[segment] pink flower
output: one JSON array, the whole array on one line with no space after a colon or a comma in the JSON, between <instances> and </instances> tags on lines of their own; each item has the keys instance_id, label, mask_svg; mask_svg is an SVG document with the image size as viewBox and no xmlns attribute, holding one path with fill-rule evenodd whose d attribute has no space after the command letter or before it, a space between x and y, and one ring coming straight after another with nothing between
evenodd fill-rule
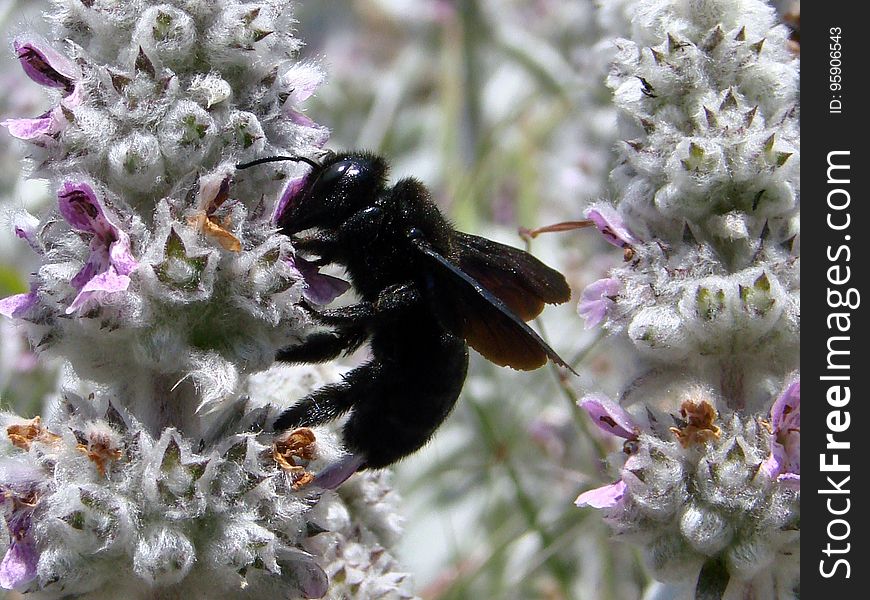
<instances>
[{"instance_id":1,"label":"pink flower","mask_svg":"<svg viewBox=\"0 0 870 600\"><path fill-rule=\"evenodd\" d=\"M0 126L6 127L12 136L40 146L46 146L53 142L57 134L67 127L68 123L63 109L71 109L80 104L82 99L76 90L74 93L61 101L62 108L58 106L35 118L20 118L8 119L0 122Z\"/></svg>"},{"instance_id":2,"label":"pink flower","mask_svg":"<svg viewBox=\"0 0 870 600\"><path fill-rule=\"evenodd\" d=\"M588 209L585 214L586 218L592 221L609 243L621 248L638 244L639 242L628 228L619 212L613 207L607 204L596 204Z\"/></svg>"},{"instance_id":3,"label":"pink flower","mask_svg":"<svg viewBox=\"0 0 870 600\"><path fill-rule=\"evenodd\" d=\"M4 589L14 589L24 585L36 578L39 553L30 531L31 517L31 510L16 510L8 521L11 543L5 555L0 563L0 586Z\"/></svg>"},{"instance_id":4,"label":"pink flower","mask_svg":"<svg viewBox=\"0 0 870 600\"><path fill-rule=\"evenodd\" d=\"M90 245L91 254L83 267L70 283L79 293L65 312L70 313L80 309L92 300L99 303L105 295L126 290L130 283L130 273L138 267L138 263L131 254L129 236L109 220L93 189L87 183L67 181L62 186L58 193L60 212L73 228L83 232L93 234Z\"/></svg>"},{"instance_id":5,"label":"pink flower","mask_svg":"<svg viewBox=\"0 0 870 600\"><path fill-rule=\"evenodd\" d=\"M589 329L598 325L605 317L610 309L615 303L613 298L617 296L621 288L620 280L613 278L606 278L595 281L583 290L578 307L578 314L586 320L585 328Z\"/></svg>"},{"instance_id":6,"label":"pink flower","mask_svg":"<svg viewBox=\"0 0 870 600\"><path fill-rule=\"evenodd\" d=\"M308 171L303 174L292 178L285 187L276 207L273 217L273 222L279 222L281 216L288 208L294 204L304 190L312 171Z\"/></svg>"},{"instance_id":7,"label":"pink flower","mask_svg":"<svg viewBox=\"0 0 870 600\"><path fill-rule=\"evenodd\" d=\"M27 141L36 141L51 136L58 131L58 124L52 115L53 111L49 111L38 117L32 118L9 119L0 122L1 125L7 128L9 132L13 137Z\"/></svg>"},{"instance_id":8,"label":"pink flower","mask_svg":"<svg viewBox=\"0 0 870 600\"><path fill-rule=\"evenodd\" d=\"M0 564L0 588L7 589L19 588L33 580L37 575L37 567L39 552L31 532L31 520L39 488L44 476L41 471L22 461L4 457L0 462L0 506L5 516L10 536L10 544Z\"/></svg>"},{"instance_id":9,"label":"pink flower","mask_svg":"<svg viewBox=\"0 0 870 600\"><path fill-rule=\"evenodd\" d=\"M324 489L335 489L361 468L365 463L365 459L362 455L349 454L337 461L315 475L315 485Z\"/></svg>"},{"instance_id":10,"label":"pink flower","mask_svg":"<svg viewBox=\"0 0 870 600\"><path fill-rule=\"evenodd\" d=\"M631 415L616 403L606 397L595 395L587 395L577 404L586 411L598 427L609 434L629 440L637 439L639 429Z\"/></svg>"},{"instance_id":11,"label":"pink flower","mask_svg":"<svg viewBox=\"0 0 870 600\"><path fill-rule=\"evenodd\" d=\"M18 318L24 315L27 311L38 303L38 297L33 287L30 292L26 293L18 294L4 298L0 302L0 315L12 318Z\"/></svg>"},{"instance_id":12,"label":"pink flower","mask_svg":"<svg viewBox=\"0 0 870 600\"><path fill-rule=\"evenodd\" d=\"M599 509L617 506L624 496L627 488L626 484L622 479L614 483L590 490L579 495L574 504L579 507L588 506Z\"/></svg>"},{"instance_id":13,"label":"pink flower","mask_svg":"<svg viewBox=\"0 0 870 600\"><path fill-rule=\"evenodd\" d=\"M309 301L320 305L328 304L351 288L349 283L339 278L319 273L319 269L314 262L308 261L301 257L296 256L285 260L291 269L296 272L298 278L304 280L306 287L302 295Z\"/></svg>"},{"instance_id":14,"label":"pink flower","mask_svg":"<svg viewBox=\"0 0 870 600\"><path fill-rule=\"evenodd\" d=\"M12 136L42 146L48 145L60 131L64 129L68 123L63 110L70 110L82 103L81 92L77 83L80 78L80 72L73 62L47 45L36 41L24 41L14 40L13 45L24 71L32 80L41 85L62 89L64 97L61 101L60 105L35 118L15 118L0 122L0 126L6 127Z\"/></svg>"},{"instance_id":15,"label":"pink flower","mask_svg":"<svg viewBox=\"0 0 870 600\"><path fill-rule=\"evenodd\" d=\"M762 464L762 470L770 476L790 487L800 487L800 379L798 378L787 386L774 403L771 412L771 424L772 430L770 442L771 454Z\"/></svg>"},{"instance_id":16,"label":"pink flower","mask_svg":"<svg viewBox=\"0 0 870 600\"><path fill-rule=\"evenodd\" d=\"M17 237L26 241L33 251L40 255L44 252L38 237L39 220L35 217L25 212L17 214L14 220L14 231Z\"/></svg>"},{"instance_id":17,"label":"pink flower","mask_svg":"<svg viewBox=\"0 0 870 600\"><path fill-rule=\"evenodd\" d=\"M585 397L577 404L586 411L600 429L612 435L632 441L637 440L639 433L639 428L630 414L615 402L605 397L596 395L590 395ZM589 506L600 509L618 506L622 501L627 490L627 485L624 479L626 470L623 470L623 478L611 484L589 490L579 495L575 502L578 507Z\"/></svg>"},{"instance_id":18,"label":"pink flower","mask_svg":"<svg viewBox=\"0 0 870 600\"><path fill-rule=\"evenodd\" d=\"M29 78L41 85L63 89L66 95L73 92L76 80L81 76L75 64L66 57L47 45L33 40L24 41L14 40L13 45L23 69Z\"/></svg>"},{"instance_id":19,"label":"pink flower","mask_svg":"<svg viewBox=\"0 0 870 600\"><path fill-rule=\"evenodd\" d=\"M317 125L313 120L303 113L299 111L291 109L285 109L286 117L294 124L306 127L316 127Z\"/></svg>"}]
</instances>

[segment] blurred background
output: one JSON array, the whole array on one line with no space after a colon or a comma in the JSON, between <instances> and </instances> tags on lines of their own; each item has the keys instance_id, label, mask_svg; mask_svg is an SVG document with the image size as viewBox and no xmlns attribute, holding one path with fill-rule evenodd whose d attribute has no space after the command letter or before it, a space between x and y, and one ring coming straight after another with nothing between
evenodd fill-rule
<instances>
[{"instance_id":1,"label":"blurred background","mask_svg":"<svg viewBox=\"0 0 870 600\"><path fill-rule=\"evenodd\" d=\"M625 370L619 343L585 327L575 310L581 290L623 260L621 252L588 230L540 236L527 245L517 229L581 218L589 202L608 197L608 174L613 165L616 119L604 81L615 38L630 35L624 0L308 0L297 7L299 37L306 42L300 58L322 64L328 79L308 105L307 116L331 129L330 149L371 149L392 163L391 181L410 175L422 180L458 229L528 249L567 276L574 294L570 303L547 308L535 327L581 375L565 380L549 366L527 374L497 367L473 353L468 380L457 408L429 446L396 467L393 483L402 496L406 533L395 552L415 578L419 595L428 599L568 599L629 600L641 598L650 581L632 547L614 540L596 512L572 505L578 493L608 481L604 456L617 448L595 432L576 406L576 399L593 390L615 395ZM28 149L1 130L0 143L0 297L27 290L27 273L36 264L31 250L10 231L8 211L24 208L35 213L50 202L47 184L22 178L21 159ZM0 405L24 415L35 415L55 387L59 366L38 361L7 318L0 320ZM46 0L1 1L0 18L5 46L0 55L0 114L3 118L39 115L48 105L38 85L29 83L14 59L10 36L22 28L47 30L40 16Z\"/></svg>"}]
</instances>

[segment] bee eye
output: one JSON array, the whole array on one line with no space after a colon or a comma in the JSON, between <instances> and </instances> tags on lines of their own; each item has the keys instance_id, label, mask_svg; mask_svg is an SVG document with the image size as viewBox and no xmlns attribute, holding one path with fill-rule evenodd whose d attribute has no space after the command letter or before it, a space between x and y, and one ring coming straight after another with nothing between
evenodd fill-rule
<instances>
[{"instance_id":1,"label":"bee eye","mask_svg":"<svg viewBox=\"0 0 870 600\"><path fill-rule=\"evenodd\" d=\"M408 231L408 235L409 239L414 240L423 239L423 233L418 227L413 227Z\"/></svg>"},{"instance_id":2,"label":"bee eye","mask_svg":"<svg viewBox=\"0 0 870 600\"><path fill-rule=\"evenodd\" d=\"M313 186L313 195L316 197L324 197L329 194L338 182L346 176L351 177L359 173L359 168L352 159L345 159L331 165L322 171L317 178Z\"/></svg>"}]
</instances>

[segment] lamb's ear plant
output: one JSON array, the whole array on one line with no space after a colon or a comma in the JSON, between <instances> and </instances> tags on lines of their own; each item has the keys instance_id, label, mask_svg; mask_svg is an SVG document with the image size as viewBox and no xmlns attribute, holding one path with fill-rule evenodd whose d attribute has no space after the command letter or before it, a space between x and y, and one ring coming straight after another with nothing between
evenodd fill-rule
<instances>
[{"instance_id":1,"label":"lamb's ear plant","mask_svg":"<svg viewBox=\"0 0 870 600\"><path fill-rule=\"evenodd\" d=\"M640 0L632 6L633 38L616 40L618 51L608 80L619 112L620 141L618 162L612 173L613 201L594 204L586 213L611 243L622 248L624 262L584 291L579 308L588 325L602 327L629 342L624 365L636 365L617 402L597 394L587 395L580 404L599 427L624 441L621 453L612 457L618 481L581 494L576 504L601 509L617 537L640 545L663 598L799 598L800 487L799 273L799 139L798 60L789 52L787 28L776 24L774 11L760 0Z\"/></svg>"},{"instance_id":2,"label":"lamb's ear plant","mask_svg":"<svg viewBox=\"0 0 870 600\"><path fill-rule=\"evenodd\" d=\"M326 303L346 289L345 283L325 275L295 257L290 240L276 231L283 191L301 176L290 163L237 173L235 164L269 154L317 155L329 133L304 114L304 104L324 78L317 64L299 60L290 0L252 2L183 0L123 2L55 0L47 15L54 33L48 39L22 32L10 44L27 76L53 98L53 107L41 115L11 115L1 124L25 143L31 176L48 180L57 200L45 215L13 214L15 233L39 255L40 265L30 277L28 292L0 299L0 314L16 322L39 352L68 361L61 394L41 418L2 414L0 490L10 541L0 564L0 586L45 598L254 598L323 597L329 584L326 573L355 588L407 596L405 578L384 548L395 536L396 518L382 476L367 475L340 496L316 487L315 472L342 455L334 435L323 429L302 429L274 435L264 430L279 411L324 381L322 368L284 368L251 378L271 365L277 350L299 341L310 324L301 302Z\"/></svg>"}]
</instances>

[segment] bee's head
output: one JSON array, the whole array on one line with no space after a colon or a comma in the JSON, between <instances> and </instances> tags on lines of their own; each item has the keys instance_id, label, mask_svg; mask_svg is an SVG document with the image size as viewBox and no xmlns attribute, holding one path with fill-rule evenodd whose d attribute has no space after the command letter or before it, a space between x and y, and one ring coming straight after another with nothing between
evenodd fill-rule
<instances>
[{"instance_id":1,"label":"bee's head","mask_svg":"<svg viewBox=\"0 0 870 600\"><path fill-rule=\"evenodd\" d=\"M284 234L291 235L313 227L332 229L339 227L348 217L372 203L383 188L387 169L385 161L379 157L368 153L331 154L319 165L313 168L301 188L287 198L283 209L276 219Z\"/></svg>"}]
</instances>

